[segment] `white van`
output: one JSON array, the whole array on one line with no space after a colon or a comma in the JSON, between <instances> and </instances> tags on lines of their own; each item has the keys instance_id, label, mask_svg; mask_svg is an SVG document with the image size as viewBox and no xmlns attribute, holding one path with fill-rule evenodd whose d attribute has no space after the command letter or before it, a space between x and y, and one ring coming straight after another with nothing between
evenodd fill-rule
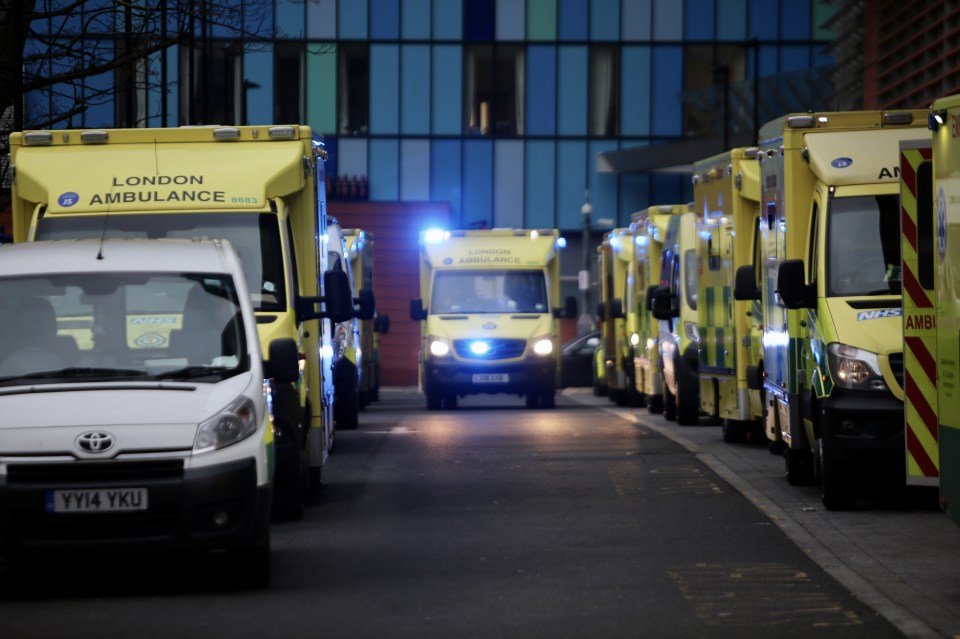
<instances>
[{"instance_id":1,"label":"white van","mask_svg":"<svg viewBox=\"0 0 960 639\"><path fill-rule=\"evenodd\" d=\"M267 395L271 379L286 383L298 377L297 346L291 338L273 340L267 362L262 359L255 318L237 254L227 241L125 239L44 241L0 246L0 414L6 416L0 424L0 552L11 558L80 547L225 550L235 555L245 580L263 585L270 577L269 527L273 484L273 427Z\"/></svg>"}]
</instances>

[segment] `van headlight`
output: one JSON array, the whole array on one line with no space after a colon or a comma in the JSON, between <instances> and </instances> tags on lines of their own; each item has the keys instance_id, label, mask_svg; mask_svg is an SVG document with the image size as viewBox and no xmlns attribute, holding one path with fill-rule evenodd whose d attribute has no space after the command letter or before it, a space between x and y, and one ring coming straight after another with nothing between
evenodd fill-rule
<instances>
[{"instance_id":1,"label":"van headlight","mask_svg":"<svg viewBox=\"0 0 960 639\"><path fill-rule=\"evenodd\" d=\"M448 341L444 339L435 337L431 337L428 341L428 351L432 356L441 357L445 357L449 355L451 349Z\"/></svg>"},{"instance_id":2,"label":"van headlight","mask_svg":"<svg viewBox=\"0 0 960 639\"><path fill-rule=\"evenodd\" d=\"M835 382L838 386L849 389L883 391L888 390L879 367L878 357L876 353L839 343L830 343L827 350L830 369Z\"/></svg>"},{"instance_id":3,"label":"van headlight","mask_svg":"<svg viewBox=\"0 0 960 639\"><path fill-rule=\"evenodd\" d=\"M553 350L553 341L548 337L543 337L534 339L532 349L535 354L541 356L546 356L552 354Z\"/></svg>"},{"instance_id":4,"label":"van headlight","mask_svg":"<svg viewBox=\"0 0 960 639\"><path fill-rule=\"evenodd\" d=\"M198 429L193 450L198 453L221 449L239 442L248 437L256 431L257 427L256 411L253 403L248 397L240 397L217 415L201 423Z\"/></svg>"}]
</instances>

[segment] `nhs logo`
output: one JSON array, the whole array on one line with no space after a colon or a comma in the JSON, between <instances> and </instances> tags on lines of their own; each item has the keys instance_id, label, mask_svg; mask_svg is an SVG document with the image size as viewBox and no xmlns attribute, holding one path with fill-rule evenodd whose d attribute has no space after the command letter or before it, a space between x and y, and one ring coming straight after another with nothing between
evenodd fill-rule
<instances>
[{"instance_id":1,"label":"nhs logo","mask_svg":"<svg viewBox=\"0 0 960 639\"><path fill-rule=\"evenodd\" d=\"M857 315L857 322L862 321L869 320L892 317L902 317L902 308L895 308L893 309L885 309L865 311L859 312Z\"/></svg>"}]
</instances>

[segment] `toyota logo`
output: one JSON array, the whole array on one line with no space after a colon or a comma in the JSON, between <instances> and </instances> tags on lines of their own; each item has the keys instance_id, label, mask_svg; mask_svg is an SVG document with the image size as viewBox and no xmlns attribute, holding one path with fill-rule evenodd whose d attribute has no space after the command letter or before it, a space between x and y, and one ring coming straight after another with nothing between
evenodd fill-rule
<instances>
[{"instance_id":1,"label":"toyota logo","mask_svg":"<svg viewBox=\"0 0 960 639\"><path fill-rule=\"evenodd\" d=\"M114 444L114 436L108 433L101 431L92 431L80 435L77 440L77 445L84 451L91 453L102 453L111 449Z\"/></svg>"}]
</instances>

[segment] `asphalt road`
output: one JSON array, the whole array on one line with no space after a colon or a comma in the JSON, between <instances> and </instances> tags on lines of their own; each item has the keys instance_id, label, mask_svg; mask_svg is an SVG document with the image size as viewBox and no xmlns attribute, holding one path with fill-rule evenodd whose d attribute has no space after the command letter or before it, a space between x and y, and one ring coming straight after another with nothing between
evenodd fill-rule
<instances>
[{"instance_id":1,"label":"asphalt road","mask_svg":"<svg viewBox=\"0 0 960 639\"><path fill-rule=\"evenodd\" d=\"M687 438L702 435L705 442L719 441L719 427L679 427L575 390L560 397L556 410L526 410L520 399L502 396L467 398L456 411L426 412L421 395L410 389L384 389L381 400L362 413L360 429L339 433L334 454L324 472L324 485L303 521L273 525L274 577L271 587L254 591L238 586L219 558L135 557L117 561L80 555L68 565L45 565L26 577L0 566L0 637L164 637L484 638L753 637L885 637L921 636L933 627L909 616L892 616L843 580L834 566L818 564L815 544L797 545L789 510L764 502L764 493L750 487L763 471L737 473L723 462L724 448L714 454ZM734 458L770 456L765 450L723 444ZM817 509L799 513L825 518Z\"/></svg>"}]
</instances>

